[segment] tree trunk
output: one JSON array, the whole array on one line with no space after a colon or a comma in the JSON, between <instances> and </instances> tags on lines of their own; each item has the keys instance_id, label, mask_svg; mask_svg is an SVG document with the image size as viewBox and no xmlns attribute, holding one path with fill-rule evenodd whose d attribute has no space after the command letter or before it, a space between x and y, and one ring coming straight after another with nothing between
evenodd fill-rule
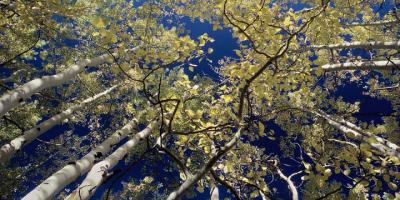
<instances>
[{"instance_id":1,"label":"tree trunk","mask_svg":"<svg viewBox=\"0 0 400 200\"><path fill-rule=\"evenodd\" d=\"M96 57L92 59L88 59L82 60L70 66L64 71L54 75L41 77L28 82L11 91L8 92L0 97L0 118L7 112L16 106L21 102L29 98L34 94L44 89L54 87L62 84L73 79L78 74L84 70L86 66L96 66L105 63L108 59L112 57L110 54L103 54L103 55ZM126 50L126 52L133 51L137 48ZM118 57L118 53L113 53L112 56Z\"/></svg>"},{"instance_id":2,"label":"tree trunk","mask_svg":"<svg viewBox=\"0 0 400 200\"><path fill-rule=\"evenodd\" d=\"M400 21L398 20L387 20L385 21L368 22L364 23L352 23L345 26L382 26L399 25L400 23Z\"/></svg>"},{"instance_id":3,"label":"tree trunk","mask_svg":"<svg viewBox=\"0 0 400 200\"><path fill-rule=\"evenodd\" d=\"M260 195L262 200L268 200L265 194L260 190L259 189L259 193Z\"/></svg>"},{"instance_id":4,"label":"tree trunk","mask_svg":"<svg viewBox=\"0 0 400 200\"><path fill-rule=\"evenodd\" d=\"M238 193L234 187L229 184L229 183L224 180L220 179L214 170L212 169L210 169L210 172L214 179L219 183L227 188L234 196L236 200L240 200L240 197Z\"/></svg>"},{"instance_id":5,"label":"tree trunk","mask_svg":"<svg viewBox=\"0 0 400 200\"><path fill-rule=\"evenodd\" d=\"M335 119L329 115L320 110L318 111L310 111L314 114L323 118L331 125L335 128L344 133L351 138L355 138L359 140L369 144L373 149L385 155L392 156L396 157L400 159L400 147L393 143L387 140L369 132L363 130L359 127L352 123L343 119Z\"/></svg>"},{"instance_id":6,"label":"tree trunk","mask_svg":"<svg viewBox=\"0 0 400 200\"><path fill-rule=\"evenodd\" d=\"M225 146L221 148L219 152L213 156L211 158L196 174L192 176L187 178L183 184L177 189L170 194L167 199L168 200L175 200L180 198L183 194L203 177L212 167L217 161L220 157L221 157L233 147L239 139L240 136L243 130L241 127L235 134L232 140L229 141Z\"/></svg>"},{"instance_id":7,"label":"tree trunk","mask_svg":"<svg viewBox=\"0 0 400 200\"><path fill-rule=\"evenodd\" d=\"M138 133L131 139L117 149L110 155L102 161L94 165L91 169L86 177L77 189L69 195L66 199L69 200L85 200L90 198L94 194L96 190L103 182L107 177L108 172L141 141L149 136L154 128L157 124L157 121L154 121L148 125L145 129Z\"/></svg>"},{"instance_id":8,"label":"tree trunk","mask_svg":"<svg viewBox=\"0 0 400 200\"><path fill-rule=\"evenodd\" d=\"M73 113L73 112L98 99L103 96L108 94L116 88L118 87L118 84L92 97L86 99L80 103L72 106L66 110L65 110L59 114L55 115L54 116L26 131L20 136L14 139L8 144L3 145L0 150L0 164L4 164L6 162L19 150L24 146L28 144L41 135L56 125L61 123L64 120L70 117Z\"/></svg>"},{"instance_id":9,"label":"tree trunk","mask_svg":"<svg viewBox=\"0 0 400 200\"><path fill-rule=\"evenodd\" d=\"M211 181L210 196L210 200L219 200L219 191L218 187L212 179Z\"/></svg>"},{"instance_id":10,"label":"tree trunk","mask_svg":"<svg viewBox=\"0 0 400 200\"><path fill-rule=\"evenodd\" d=\"M311 45L310 47L306 47L306 49L317 49L315 50L322 49L336 49L351 48L355 48L374 49L400 49L400 41L395 41L385 42L377 41L375 42L354 42L337 44L323 45Z\"/></svg>"},{"instance_id":11,"label":"tree trunk","mask_svg":"<svg viewBox=\"0 0 400 200\"><path fill-rule=\"evenodd\" d=\"M333 64L326 64L320 67L324 70L327 71L332 71L353 70L390 70L395 69L400 70L400 60L390 60L385 61L366 61L362 62L358 61Z\"/></svg>"},{"instance_id":12,"label":"tree trunk","mask_svg":"<svg viewBox=\"0 0 400 200\"><path fill-rule=\"evenodd\" d=\"M67 165L55 173L44 181L33 190L24 197L23 200L39 200L52 199L54 195L63 189L67 185L76 180L77 178L86 173L91 169L94 163L96 158L99 158L111 151L111 147L126 138L128 134L133 132L137 125L137 120L133 119L121 129L115 132L93 150L79 160L71 163Z\"/></svg>"},{"instance_id":13,"label":"tree trunk","mask_svg":"<svg viewBox=\"0 0 400 200\"><path fill-rule=\"evenodd\" d=\"M296 187L291 179L291 177L288 177L283 174L281 170L277 167L276 168L278 173L281 178L287 182L288 186L289 189L292 195L292 200L296 200L300 199L298 197L298 192Z\"/></svg>"}]
</instances>

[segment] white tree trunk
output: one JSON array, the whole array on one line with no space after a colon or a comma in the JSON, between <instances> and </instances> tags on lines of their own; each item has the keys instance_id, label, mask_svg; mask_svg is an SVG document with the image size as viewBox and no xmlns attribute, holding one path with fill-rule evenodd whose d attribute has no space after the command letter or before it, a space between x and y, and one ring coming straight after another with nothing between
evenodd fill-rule
<instances>
[{"instance_id":1,"label":"white tree trunk","mask_svg":"<svg viewBox=\"0 0 400 200\"><path fill-rule=\"evenodd\" d=\"M366 61L362 62L358 61L333 64L326 64L320 67L324 70L327 71L332 71L353 70L389 70L396 69L400 70L400 60L388 60L384 61Z\"/></svg>"},{"instance_id":2,"label":"white tree trunk","mask_svg":"<svg viewBox=\"0 0 400 200\"><path fill-rule=\"evenodd\" d=\"M352 23L345 26L383 26L387 25L385 26L392 25L399 25L400 23L400 21L398 20L387 20L383 21L370 22L362 23Z\"/></svg>"},{"instance_id":3,"label":"white tree trunk","mask_svg":"<svg viewBox=\"0 0 400 200\"><path fill-rule=\"evenodd\" d=\"M386 42L377 41L373 42L353 42L337 44L323 45L312 45L309 47L306 48L308 49L336 49L351 48L355 48L374 49L400 49L400 41L392 41Z\"/></svg>"},{"instance_id":4,"label":"white tree trunk","mask_svg":"<svg viewBox=\"0 0 400 200\"><path fill-rule=\"evenodd\" d=\"M211 184L210 195L210 197L211 195L210 200L219 200L219 191L218 187L212 179Z\"/></svg>"},{"instance_id":5,"label":"white tree trunk","mask_svg":"<svg viewBox=\"0 0 400 200\"><path fill-rule=\"evenodd\" d=\"M131 139L117 149L110 155L102 161L94 165L91 169L86 177L76 190L74 191L67 197L64 199L71 200L85 200L90 198L94 194L97 189L107 177L108 172L134 148L142 140L148 137L152 132L152 130L157 126L157 121L154 121L148 125L145 129L138 133Z\"/></svg>"},{"instance_id":6,"label":"white tree trunk","mask_svg":"<svg viewBox=\"0 0 400 200\"><path fill-rule=\"evenodd\" d=\"M112 57L110 54L103 54L103 55L96 57L92 59L85 59L80 61L75 64L70 66L64 71L54 75L41 77L28 82L9 92L4 94L0 97L0 118L7 112L16 106L21 102L29 98L34 94L44 89L49 88L56 86L61 85L66 82L72 80L78 74L84 70L86 66L96 66L105 63ZM126 50L126 52L133 51L137 48ZM118 53L112 53L113 56L118 57Z\"/></svg>"},{"instance_id":7,"label":"white tree trunk","mask_svg":"<svg viewBox=\"0 0 400 200\"><path fill-rule=\"evenodd\" d=\"M260 195L262 200L268 200L265 194L260 190L259 189L259 193Z\"/></svg>"},{"instance_id":8,"label":"white tree trunk","mask_svg":"<svg viewBox=\"0 0 400 200\"><path fill-rule=\"evenodd\" d=\"M296 200L300 199L298 197L298 192L296 187L291 179L290 175L289 177L288 177L283 174L281 170L278 167L276 168L278 173L281 178L287 182L289 190L290 190L292 196L292 200Z\"/></svg>"},{"instance_id":9,"label":"white tree trunk","mask_svg":"<svg viewBox=\"0 0 400 200\"><path fill-rule=\"evenodd\" d=\"M394 143L369 132L363 130L359 127L352 123L343 119L335 119L329 115L320 110L318 111L310 111L313 113L323 118L331 125L335 128L344 133L348 136L354 138L369 144L373 149L383 154L383 155L387 155L396 157L400 159L400 147Z\"/></svg>"},{"instance_id":10,"label":"white tree trunk","mask_svg":"<svg viewBox=\"0 0 400 200\"><path fill-rule=\"evenodd\" d=\"M183 194L203 177L212 167L217 161L220 157L221 157L233 147L239 139L240 136L243 130L241 127L235 134L232 140L229 141L225 146L221 148L219 152L211 157L211 158L195 175L188 177L185 181L179 188L174 191L168 196L167 200L175 200L180 198Z\"/></svg>"},{"instance_id":11,"label":"white tree trunk","mask_svg":"<svg viewBox=\"0 0 400 200\"><path fill-rule=\"evenodd\" d=\"M33 190L24 197L23 200L43 200L52 199L56 193L60 192L64 187L74 181L79 177L87 173L92 167L95 161L96 156L98 158L110 152L112 146L118 143L127 137L127 135L133 132L137 125L137 120L133 119L121 129L115 132L93 150L79 160L73 163L67 165L52 175L44 181Z\"/></svg>"},{"instance_id":12,"label":"white tree trunk","mask_svg":"<svg viewBox=\"0 0 400 200\"><path fill-rule=\"evenodd\" d=\"M98 99L103 96L108 94L116 88L118 87L118 84L92 97L86 99L80 103L72 106L66 110L50 118L35 126L29 130L25 131L22 135L14 139L8 144L3 145L0 150L0 164L7 162L14 154L24 146L28 144L41 135L56 125L61 123L64 120L70 117L73 113L73 112Z\"/></svg>"}]
</instances>

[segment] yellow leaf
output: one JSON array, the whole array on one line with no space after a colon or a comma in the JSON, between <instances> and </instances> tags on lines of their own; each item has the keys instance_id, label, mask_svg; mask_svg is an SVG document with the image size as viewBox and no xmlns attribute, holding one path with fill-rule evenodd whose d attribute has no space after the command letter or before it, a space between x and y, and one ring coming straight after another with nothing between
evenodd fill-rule
<instances>
[{"instance_id":1,"label":"yellow leaf","mask_svg":"<svg viewBox=\"0 0 400 200\"><path fill-rule=\"evenodd\" d=\"M201 186L199 186L196 188L198 192L203 193L204 192L204 188Z\"/></svg>"},{"instance_id":2,"label":"yellow leaf","mask_svg":"<svg viewBox=\"0 0 400 200\"><path fill-rule=\"evenodd\" d=\"M208 52L207 50L208 54L209 54L213 53L213 49L212 48L208 48Z\"/></svg>"},{"instance_id":3,"label":"yellow leaf","mask_svg":"<svg viewBox=\"0 0 400 200\"><path fill-rule=\"evenodd\" d=\"M181 180L186 180L186 175L182 172L180 172L180 176Z\"/></svg>"},{"instance_id":4,"label":"yellow leaf","mask_svg":"<svg viewBox=\"0 0 400 200\"><path fill-rule=\"evenodd\" d=\"M303 163L304 165L307 170L311 170L312 168L311 164L307 163L303 161Z\"/></svg>"},{"instance_id":5,"label":"yellow leaf","mask_svg":"<svg viewBox=\"0 0 400 200\"><path fill-rule=\"evenodd\" d=\"M153 182L154 178L153 180L153 177L150 176L146 176L143 180L143 182L148 183L148 184L152 182Z\"/></svg>"},{"instance_id":6,"label":"yellow leaf","mask_svg":"<svg viewBox=\"0 0 400 200\"><path fill-rule=\"evenodd\" d=\"M133 108L132 104L128 104L127 106L127 110L129 113L133 113L134 112L134 108Z\"/></svg>"},{"instance_id":7,"label":"yellow leaf","mask_svg":"<svg viewBox=\"0 0 400 200\"><path fill-rule=\"evenodd\" d=\"M204 38L200 38L199 45L201 47L205 45L205 41Z\"/></svg>"},{"instance_id":8,"label":"yellow leaf","mask_svg":"<svg viewBox=\"0 0 400 200\"><path fill-rule=\"evenodd\" d=\"M195 113L191 110L186 110L186 111L189 116L190 117L196 116L195 115Z\"/></svg>"},{"instance_id":9,"label":"yellow leaf","mask_svg":"<svg viewBox=\"0 0 400 200\"><path fill-rule=\"evenodd\" d=\"M204 148L204 152L207 154L211 153L210 152L210 146L205 146Z\"/></svg>"},{"instance_id":10,"label":"yellow leaf","mask_svg":"<svg viewBox=\"0 0 400 200\"><path fill-rule=\"evenodd\" d=\"M324 176L328 177L332 175L332 173L331 169L326 169L324 172Z\"/></svg>"},{"instance_id":11,"label":"yellow leaf","mask_svg":"<svg viewBox=\"0 0 400 200\"><path fill-rule=\"evenodd\" d=\"M239 50L234 50L235 54L240 57L241 55L241 51Z\"/></svg>"},{"instance_id":12,"label":"yellow leaf","mask_svg":"<svg viewBox=\"0 0 400 200\"><path fill-rule=\"evenodd\" d=\"M103 19L99 17L96 17L92 22L93 25L97 28L103 28L105 27L105 23Z\"/></svg>"},{"instance_id":13,"label":"yellow leaf","mask_svg":"<svg viewBox=\"0 0 400 200\"><path fill-rule=\"evenodd\" d=\"M284 22L284 26L290 26L291 24L291 20L289 16L285 18Z\"/></svg>"},{"instance_id":14,"label":"yellow leaf","mask_svg":"<svg viewBox=\"0 0 400 200\"><path fill-rule=\"evenodd\" d=\"M266 134L264 133L265 127L262 122L259 122L258 125L259 129L258 134L262 137L266 135Z\"/></svg>"},{"instance_id":15,"label":"yellow leaf","mask_svg":"<svg viewBox=\"0 0 400 200\"><path fill-rule=\"evenodd\" d=\"M391 182L388 184L388 185L391 190L395 191L399 188L398 187L395 183Z\"/></svg>"},{"instance_id":16,"label":"yellow leaf","mask_svg":"<svg viewBox=\"0 0 400 200\"><path fill-rule=\"evenodd\" d=\"M221 95L221 99L226 103L228 103L232 101L233 99L233 97L229 95Z\"/></svg>"}]
</instances>

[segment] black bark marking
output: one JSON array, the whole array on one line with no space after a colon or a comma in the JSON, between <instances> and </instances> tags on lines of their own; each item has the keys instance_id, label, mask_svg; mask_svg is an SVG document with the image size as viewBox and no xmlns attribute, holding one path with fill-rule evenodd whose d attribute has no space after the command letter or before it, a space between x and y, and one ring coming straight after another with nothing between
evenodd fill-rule
<instances>
[{"instance_id":1,"label":"black bark marking","mask_svg":"<svg viewBox=\"0 0 400 200\"><path fill-rule=\"evenodd\" d=\"M103 154L100 152L95 152L97 153L93 156L96 158L101 158Z\"/></svg>"}]
</instances>

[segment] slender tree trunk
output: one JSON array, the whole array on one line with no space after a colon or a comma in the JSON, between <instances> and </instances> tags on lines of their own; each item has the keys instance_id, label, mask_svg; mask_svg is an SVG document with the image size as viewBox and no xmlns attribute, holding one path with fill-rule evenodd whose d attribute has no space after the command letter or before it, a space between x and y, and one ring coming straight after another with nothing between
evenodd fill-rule
<instances>
[{"instance_id":1,"label":"slender tree trunk","mask_svg":"<svg viewBox=\"0 0 400 200\"><path fill-rule=\"evenodd\" d=\"M211 168L210 171L210 172L213 177L213 178L210 179L210 200L219 200L219 192L218 185L216 183L215 176L213 175L216 175ZM217 154L217 150L213 142L211 145L211 151L213 154Z\"/></svg>"},{"instance_id":2,"label":"slender tree trunk","mask_svg":"<svg viewBox=\"0 0 400 200\"><path fill-rule=\"evenodd\" d=\"M140 141L146 138L150 135L157 124L157 121L154 121L148 125L145 129L138 133L131 139L121 146L110 155L102 161L94 165L91 169L86 177L77 189L69 195L66 199L69 200L85 200L90 198L107 177L108 172L125 156L135 147L139 144Z\"/></svg>"},{"instance_id":3,"label":"slender tree trunk","mask_svg":"<svg viewBox=\"0 0 400 200\"><path fill-rule=\"evenodd\" d=\"M210 172L214 179L219 183L227 188L234 196L236 200L240 200L240 196L239 195L235 188L229 184L229 183L224 180L220 179L214 170L212 169L211 168Z\"/></svg>"},{"instance_id":4,"label":"slender tree trunk","mask_svg":"<svg viewBox=\"0 0 400 200\"><path fill-rule=\"evenodd\" d=\"M400 49L400 41L392 41L386 42L376 41L374 42L353 42L337 44L323 45L313 45L309 47L306 48L309 49L317 49L315 50L322 49L336 49L351 48L355 48L374 49Z\"/></svg>"},{"instance_id":5,"label":"slender tree trunk","mask_svg":"<svg viewBox=\"0 0 400 200\"><path fill-rule=\"evenodd\" d=\"M395 69L400 70L400 60L390 60L385 61L366 61L362 62L358 61L333 64L326 64L320 67L324 70L327 71L332 71L353 70L390 70Z\"/></svg>"},{"instance_id":6,"label":"slender tree trunk","mask_svg":"<svg viewBox=\"0 0 400 200\"><path fill-rule=\"evenodd\" d=\"M210 196L210 200L217 200L221 199L219 197L219 191L218 187L215 183L214 180L211 180Z\"/></svg>"},{"instance_id":7,"label":"slender tree trunk","mask_svg":"<svg viewBox=\"0 0 400 200\"><path fill-rule=\"evenodd\" d=\"M259 189L259 193L260 195L262 200L267 200L267 198L265 194L260 190Z\"/></svg>"},{"instance_id":8,"label":"slender tree trunk","mask_svg":"<svg viewBox=\"0 0 400 200\"><path fill-rule=\"evenodd\" d=\"M394 143L369 132L363 130L359 127L352 123L341 118L335 119L329 115L320 110L318 111L310 111L314 114L323 118L331 125L335 128L344 133L348 136L359 140L369 144L373 149L383 154L383 155L387 155L396 157L400 159L400 147Z\"/></svg>"},{"instance_id":9,"label":"slender tree trunk","mask_svg":"<svg viewBox=\"0 0 400 200\"><path fill-rule=\"evenodd\" d=\"M126 138L128 134L133 132L137 126L137 120L133 119L121 129L115 132L93 150L79 160L75 162L70 163L52 175L44 181L24 197L23 200L43 200L52 199L56 193L60 191L67 185L74 181L79 177L87 173L92 167L94 163L96 158L99 158L111 151L111 147Z\"/></svg>"},{"instance_id":10,"label":"slender tree trunk","mask_svg":"<svg viewBox=\"0 0 400 200\"><path fill-rule=\"evenodd\" d=\"M277 167L276 168L278 173L281 178L287 182L288 186L289 189L292 195L292 200L297 200L299 199L298 194L297 188L296 187L291 179L290 175L289 177L288 177L283 174L281 170Z\"/></svg>"},{"instance_id":11,"label":"slender tree trunk","mask_svg":"<svg viewBox=\"0 0 400 200\"><path fill-rule=\"evenodd\" d=\"M0 97L0 118L7 112L16 106L21 102L29 98L34 94L44 89L54 87L62 84L73 79L78 74L84 70L86 66L96 66L104 63L108 61L112 56L109 54L103 54L103 55L96 57L92 59L88 59L82 60L70 66L64 71L54 75L41 77L28 82L15 89L4 94ZM118 57L118 53L114 53L111 55ZM134 51L135 49L125 50L127 51Z\"/></svg>"},{"instance_id":12,"label":"slender tree trunk","mask_svg":"<svg viewBox=\"0 0 400 200\"><path fill-rule=\"evenodd\" d=\"M219 152L213 156L211 158L196 174L192 176L187 178L183 184L177 189L170 194L167 199L168 200L174 200L178 199L189 189L203 177L212 167L217 161L220 157L221 157L233 147L239 139L240 136L243 131L241 127L235 134L232 140L229 141L225 146L221 148Z\"/></svg>"},{"instance_id":13,"label":"slender tree trunk","mask_svg":"<svg viewBox=\"0 0 400 200\"><path fill-rule=\"evenodd\" d=\"M399 25L400 23L400 21L398 20L387 20L383 21L370 22L362 23L352 23L345 26L382 26L395 25Z\"/></svg>"},{"instance_id":14,"label":"slender tree trunk","mask_svg":"<svg viewBox=\"0 0 400 200\"><path fill-rule=\"evenodd\" d=\"M70 117L73 113L73 112L98 99L108 94L116 88L118 87L118 84L92 97L86 99L80 103L72 106L66 110L65 110L59 114L55 115L47 120L35 126L29 130L25 131L22 135L14 139L8 144L3 145L0 150L0 164L4 164L6 162L19 150L24 146L28 144L50 129L56 125L61 123L64 120Z\"/></svg>"}]
</instances>

